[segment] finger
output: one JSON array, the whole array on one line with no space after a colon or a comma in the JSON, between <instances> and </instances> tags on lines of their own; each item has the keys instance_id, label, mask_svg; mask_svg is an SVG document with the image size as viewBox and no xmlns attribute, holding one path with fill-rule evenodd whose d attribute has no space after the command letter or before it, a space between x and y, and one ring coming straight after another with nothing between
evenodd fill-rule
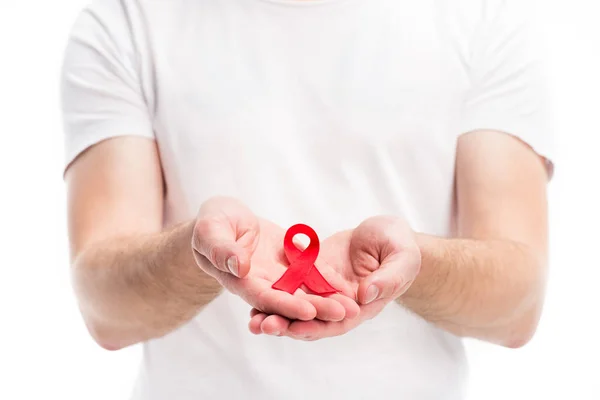
<instances>
[{"instance_id":1,"label":"finger","mask_svg":"<svg viewBox=\"0 0 600 400\"><path fill-rule=\"evenodd\" d=\"M289 325L291 321L278 315L268 316L278 320L278 325L269 325L274 322L269 320L266 327L261 327L262 332L272 334L272 332L278 332L279 334L286 335ZM346 318L352 319L358 317L360 309L357 303L353 300L343 295L336 294L338 295L331 295L336 298L334 300L338 302L348 310L346 313ZM258 320L263 321L266 315L258 310L254 309L251 312L251 316L253 320ZM318 314L317 315L317 319L323 319ZM310 297L313 295L304 295ZM330 319L332 321L336 320Z\"/></svg>"},{"instance_id":2,"label":"finger","mask_svg":"<svg viewBox=\"0 0 600 400\"><path fill-rule=\"evenodd\" d=\"M231 275L218 271L216 273L221 274L221 278L224 287L232 293L239 296L250 305L259 312L267 314L278 314L290 319L307 320L314 319L317 313L315 308L308 300L290 294L286 292L272 289L270 281L261 280L254 277L239 278L235 278ZM258 312L251 310L251 318Z\"/></svg>"},{"instance_id":3,"label":"finger","mask_svg":"<svg viewBox=\"0 0 600 400\"><path fill-rule=\"evenodd\" d=\"M291 321L281 316L277 315L268 315L262 322L260 326L262 333L275 336L279 336L283 333L287 331L288 326L290 325Z\"/></svg>"},{"instance_id":4,"label":"finger","mask_svg":"<svg viewBox=\"0 0 600 400\"><path fill-rule=\"evenodd\" d=\"M351 298L356 298L356 294L355 290L349 282L345 280L342 276L325 262L320 262L317 267L325 279L336 289L344 295Z\"/></svg>"},{"instance_id":5,"label":"finger","mask_svg":"<svg viewBox=\"0 0 600 400\"><path fill-rule=\"evenodd\" d=\"M261 325L263 321L267 318L267 314L262 313L258 312L256 315L252 316L252 317L248 325L250 332L256 335L258 335L262 333L261 329Z\"/></svg>"},{"instance_id":6,"label":"finger","mask_svg":"<svg viewBox=\"0 0 600 400\"><path fill-rule=\"evenodd\" d=\"M257 308L252 308L250 312L250 316L251 318L262 312L256 309Z\"/></svg>"},{"instance_id":7,"label":"finger","mask_svg":"<svg viewBox=\"0 0 600 400\"><path fill-rule=\"evenodd\" d=\"M317 319L309 321L292 321L286 330L282 332L282 335L301 340L311 341L321 339L328 337L338 336L342 335L355 328L362 322L378 315L387 303L383 301L377 301L360 308L360 315L354 318L346 318L341 321L322 321Z\"/></svg>"},{"instance_id":8,"label":"finger","mask_svg":"<svg viewBox=\"0 0 600 400\"><path fill-rule=\"evenodd\" d=\"M205 257L213 266L222 272L228 273L238 277L245 277L249 271L250 265L250 253L232 241L218 241L213 238L204 237L201 242L196 242L193 248L197 256Z\"/></svg>"},{"instance_id":9,"label":"finger","mask_svg":"<svg viewBox=\"0 0 600 400\"><path fill-rule=\"evenodd\" d=\"M327 297L336 301L341 304L345 311L345 318L351 318L349 319L356 318L360 313L360 307L358 303L353 299L342 294L334 294Z\"/></svg>"},{"instance_id":10,"label":"finger","mask_svg":"<svg viewBox=\"0 0 600 400\"><path fill-rule=\"evenodd\" d=\"M295 294L295 295L308 301L315 307L317 313L315 318L325 321L340 321L345 318L346 312L344 307L336 298L328 297L323 297L316 295L306 293L300 289L298 289Z\"/></svg>"},{"instance_id":11,"label":"finger","mask_svg":"<svg viewBox=\"0 0 600 400\"><path fill-rule=\"evenodd\" d=\"M355 274L364 277L378 269L383 259L393 253L397 252L401 247L401 241L406 234L404 234L405 224L399 218L382 216L370 218L362 222L352 233L349 250L350 256Z\"/></svg>"},{"instance_id":12,"label":"finger","mask_svg":"<svg viewBox=\"0 0 600 400\"><path fill-rule=\"evenodd\" d=\"M326 263L322 263L322 267L320 267L322 274L332 286L340 291L340 293L328 296L328 298L338 301L344 308L346 318L353 318L357 316L360 310L359 306L356 302L357 296L356 291L348 281L347 281L337 272Z\"/></svg>"},{"instance_id":13,"label":"finger","mask_svg":"<svg viewBox=\"0 0 600 400\"><path fill-rule=\"evenodd\" d=\"M256 304L251 303L253 299L249 298L245 300L261 311L268 314L277 314L290 319L306 320L313 320L317 315L317 311L313 304L307 300L300 297L289 294L289 293L268 288L259 293L256 300Z\"/></svg>"},{"instance_id":14,"label":"finger","mask_svg":"<svg viewBox=\"0 0 600 400\"><path fill-rule=\"evenodd\" d=\"M384 299L394 299L402 295L410 286L416 277L420 269L421 257L418 249L407 249L386 258L378 269L369 275L360 282L358 290L358 299L361 304L369 304L377 300Z\"/></svg>"},{"instance_id":15,"label":"finger","mask_svg":"<svg viewBox=\"0 0 600 400\"><path fill-rule=\"evenodd\" d=\"M346 319L338 322L314 320L310 321L293 321L284 333L285 335L296 339L312 341L329 337L339 336L347 332L357 324L355 320Z\"/></svg>"},{"instance_id":16,"label":"finger","mask_svg":"<svg viewBox=\"0 0 600 400\"><path fill-rule=\"evenodd\" d=\"M367 219L354 230L350 246L350 254L354 271L358 276L363 277L358 287L357 296L360 304L368 304L376 300L393 298L397 297L405 291L416 276L420 267L420 251L414 240L414 233L405 221L396 217L379 216Z\"/></svg>"},{"instance_id":17,"label":"finger","mask_svg":"<svg viewBox=\"0 0 600 400\"><path fill-rule=\"evenodd\" d=\"M244 277L248 274L250 267L250 259L254 248L254 244L258 239L259 232L257 226L255 230L246 231L237 239L238 235L232 228L230 222L223 220L216 220L209 219L205 220L198 220L195 226L192 246L196 256L200 256L204 257L217 269L223 272L229 273L237 277Z\"/></svg>"},{"instance_id":18,"label":"finger","mask_svg":"<svg viewBox=\"0 0 600 400\"><path fill-rule=\"evenodd\" d=\"M227 198L213 198L202 205L194 228L192 244L197 263L199 257L205 257L219 270L240 277L246 276L250 267L250 258L258 242L259 230L258 218L246 207L236 200Z\"/></svg>"}]
</instances>

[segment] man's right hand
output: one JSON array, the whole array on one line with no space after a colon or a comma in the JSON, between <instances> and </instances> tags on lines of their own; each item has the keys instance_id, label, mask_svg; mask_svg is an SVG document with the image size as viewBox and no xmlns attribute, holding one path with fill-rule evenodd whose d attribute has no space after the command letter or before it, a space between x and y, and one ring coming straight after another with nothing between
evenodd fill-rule
<instances>
[{"instance_id":1,"label":"man's right hand","mask_svg":"<svg viewBox=\"0 0 600 400\"><path fill-rule=\"evenodd\" d=\"M69 190L69 230L71 249L73 285L84 321L91 335L100 346L113 350L166 335L192 318L216 297L222 287L242 297L250 306L270 314L278 314L295 320L316 318L332 321L358 313L358 306L349 298L339 295L325 299L298 291L295 295L273 290L270 285L284 273L287 263L282 254L284 230L259 218L238 202L230 199L212 199L202 206L198 218L164 229L164 186L157 143L144 138L125 136L102 141L81 154L70 166L65 175ZM335 271L328 280L345 294L353 296L335 283ZM229 264L236 275L231 274L226 262L231 256L235 256ZM192 236L197 255L190 244Z\"/></svg>"},{"instance_id":2,"label":"man's right hand","mask_svg":"<svg viewBox=\"0 0 600 400\"><path fill-rule=\"evenodd\" d=\"M307 293L299 288L294 295L271 288L286 270L287 261L283 251L283 242L285 231L280 227L253 214L248 208L238 201L230 198L216 197L207 201L201 206L193 232L192 247L195 259L200 268L215 279L229 291L239 296L256 309L269 314L277 314L287 318L307 321L315 318L326 321L340 321L347 317L354 318L358 312L358 306L354 300L343 294L335 294L327 298ZM342 279L329 271L324 271L329 281L344 294L353 292Z\"/></svg>"}]
</instances>

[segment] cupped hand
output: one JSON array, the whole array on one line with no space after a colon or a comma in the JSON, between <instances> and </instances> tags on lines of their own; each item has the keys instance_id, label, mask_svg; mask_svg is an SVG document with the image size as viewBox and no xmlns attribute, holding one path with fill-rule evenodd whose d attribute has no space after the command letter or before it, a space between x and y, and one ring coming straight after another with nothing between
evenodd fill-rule
<instances>
[{"instance_id":1,"label":"cupped hand","mask_svg":"<svg viewBox=\"0 0 600 400\"><path fill-rule=\"evenodd\" d=\"M342 293L324 297L308 293L304 287L292 294L270 288L284 273L288 264L283 249L283 243L285 232L282 228L266 220L259 218L240 202L232 198L217 197L209 200L201 206L194 229L192 244L195 259L200 268L215 279L229 291L239 296L255 309L268 314L276 314L291 320L309 321L316 319L324 321L340 321L347 317L354 317L358 312L358 306L351 297L353 292L347 282L331 269L324 271L331 284Z\"/></svg>"},{"instance_id":2,"label":"cupped hand","mask_svg":"<svg viewBox=\"0 0 600 400\"><path fill-rule=\"evenodd\" d=\"M316 264L320 270L333 270L343 278L352 291L354 298L360 303L360 314L355 317L349 317L339 321L326 321L320 320L300 321L287 318L279 314L262 312L257 309L252 309L249 330L255 334L262 333L292 337L297 339L312 340L341 335L356 327L361 323L378 315L386 305L406 292L419 272L421 263L421 253L415 241L413 232L405 221L399 218L383 216L368 219L353 230L337 233L324 241Z\"/></svg>"}]
</instances>

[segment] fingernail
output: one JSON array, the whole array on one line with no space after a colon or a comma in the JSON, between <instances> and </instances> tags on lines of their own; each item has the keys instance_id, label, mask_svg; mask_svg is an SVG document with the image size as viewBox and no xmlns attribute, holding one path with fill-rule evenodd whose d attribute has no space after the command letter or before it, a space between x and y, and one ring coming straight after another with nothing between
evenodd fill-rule
<instances>
[{"instance_id":1,"label":"fingernail","mask_svg":"<svg viewBox=\"0 0 600 400\"><path fill-rule=\"evenodd\" d=\"M238 277L239 268L238 264L238 260L236 256L230 256L232 257L228 258L226 263L229 270L234 276Z\"/></svg>"},{"instance_id":2,"label":"fingernail","mask_svg":"<svg viewBox=\"0 0 600 400\"><path fill-rule=\"evenodd\" d=\"M373 285L371 285L367 290L366 295L365 304L368 304L372 302L377 298L379 294L379 290L377 286Z\"/></svg>"},{"instance_id":3,"label":"fingernail","mask_svg":"<svg viewBox=\"0 0 600 400\"><path fill-rule=\"evenodd\" d=\"M275 332L273 332L272 335L276 336L280 336L281 333L277 331Z\"/></svg>"},{"instance_id":4,"label":"fingernail","mask_svg":"<svg viewBox=\"0 0 600 400\"><path fill-rule=\"evenodd\" d=\"M309 339L309 335L308 334L296 333L290 333L290 336L295 339L300 340L307 340Z\"/></svg>"}]
</instances>

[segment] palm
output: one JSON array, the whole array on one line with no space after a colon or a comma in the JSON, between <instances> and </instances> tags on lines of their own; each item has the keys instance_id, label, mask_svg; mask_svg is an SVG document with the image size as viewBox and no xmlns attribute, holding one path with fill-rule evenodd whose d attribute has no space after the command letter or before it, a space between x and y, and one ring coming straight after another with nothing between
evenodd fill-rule
<instances>
[{"instance_id":1,"label":"palm","mask_svg":"<svg viewBox=\"0 0 600 400\"><path fill-rule=\"evenodd\" d=\"M321 262L340 276L351 289L353 293L353 298L358 301L358 294L361 281L379 267L379 261L373 258L368 254L356 249L357 243L352 231L344 231L330 237L324 241ZM360 312L357 318L349 318L342 321L297 321L291 322L287 330L291 336L297 336L309 340L324 336L333 336L342 334L354 328L364 321L374 317L384 308L388 301L384 300L379 300L365 305L359 303ZM352 256L360 258L360 268L356 268L357 262L352 263Z\"/></svg>"},{"instance_id":2,"label":"palm","mask_svg":"<svg viewBox=\"0 0 600 400\"><path fill-rule=\"evenodd\" d=\"M379 261L367 253L359 249L360 245L357 241L361 239L353 236L354 231L344 231L335 234L324 241L323 246L325 250L322 255L322 262L338 274L351 289L353 292L353 298L358 301L358 294L361 281L369 275L379 267ZM385 304L377 301L366 305L360 305L361 320L372 316L379 312ZM352 256L360 259L352 262Z\"/></svg>"},{"instance_id":3,"label":"palm","mask_svg":"<svg viewBox=\"0 0 600 400\"><path fill-rule=\"evenodd\" d=\"M258 244L254 252L251 257L251 268L247 276L237 282L240 287L254 286L258 289L263 290L270 287L286 270L284 257L280 250L281 244L283 241L284 232L282 228L268 221L260 220L260 235Z\"/></svg>"},{"instance_id":4,"label":"palm","mask_svg":"<svg viewBox=\"0 0 600 400\"><path fill-rule=\"evenodd\" d=\"M323 242L317 264L327 278L339 279L350 293L346 293L360 304L360 312L357 318L347 318L341 321L292 321L277 315L268 315L254 311L249 327L252 332L262 331L266 333L277 332L300 339L311 340L343 334L366 320L374 317L391 301L404 291L416 276L420 263L420 254L415 251L410 229L400 219L380 218L375 217L366 221L354 230L341 232L330 237ZM380 287L385 289L382 293Z\"/></svg>"},{"instance_id":5,"label":"palm","mask_svg":"<svg viewBox=\"0 0 600 400\"><path fill-rule=\"evenodd\" d=\"M293 321L278 315L268 315L255 310L250 325L250 330L256 333L286 332L286 334L304 339L310 339L314 332L332 331L334 330L342 332L351 329L359 324L364 320L377 314L385 305L383 301L377 301L367 305L360 305L359 317L348 318L338 321L309 320L301 321ZM320 254L315 264L328 281L338 288L343 286L346 295L356 300L360 281L369 273L365 270L364 274L359 270L355 270L352 266L350 254L352 239L352 231L344 231L331 236L322 243Z\"/></svg>"},{"instance_id":6,"label":"palm","mask_svg":"<svg viewBox=\"0 0 600 400\"><path fill-rule=\"evenodd\" d=\"M260 233L258 242L250 260L251 266L248 274L243 278L237 278L228 274L223 274L221 282L228 290L239 296L256 309L268 313L275 313L299 320L309 320L316 319L338 321L344 319L348 314L353 315L357 313L357 307L351 299L341 294L332 295L326 298L310 294L306 288L300 288L293 294L273 289L272 285L286 272L288 262L283 251L283 243L285 232L282 228L266 220L260 220ZM348 292L343 280L338 277L332 276L332 283L343 292Z\"/></svg>"}]
</instances>

